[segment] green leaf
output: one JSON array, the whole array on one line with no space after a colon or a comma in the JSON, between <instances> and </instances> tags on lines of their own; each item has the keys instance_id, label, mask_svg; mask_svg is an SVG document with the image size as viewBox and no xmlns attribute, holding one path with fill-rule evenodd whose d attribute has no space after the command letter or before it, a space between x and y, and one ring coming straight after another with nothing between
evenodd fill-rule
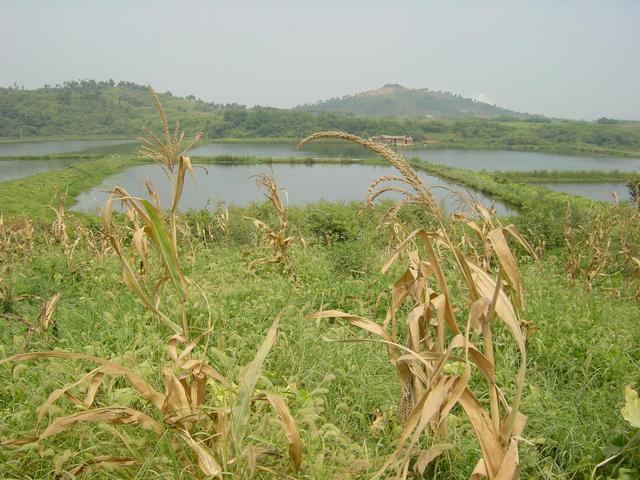
<instances>
[{"instance_id":1,"label":"green leaf","mask_svg":"<svg viewBox=\"0 0 640 480\"><path fill-rule=\"evenodd\" d=\"M633 427L640 428L640 399L637 392L628 385L625 388L625 404L622 410L622 415Z\"/></svg>"},{"instance_id":2,"label":"green leaf","mask_svg":"<svg viewBox=\"0 0 640 480\"><path fill-rule=\"evenodd\" d=\"M276 319L268 331L266 336L252 361L246 365L240 375L237 401L232 412L230 421L232 434L235 445L238 452L242 452L242 444L245 432L245 428L249 418L251 400L255 386L261 374L263 364L276 339L278 324L278 319Z\"/></svg>"},{"instance_id":3,"label":"green leaf","mask_svg":"<svg viewBox=\"0 0 640 480\"><path fill-rule=\"evenodd\" d=\"M179 295L185 300L188 295L186 282L179 266L177 255L175 248L170 239L169 233L165 224L160 217L156 209L151 203L146 200L140 200L146 211L153 230L152 234L152 238L159 248L165 264L166 269L173 284Z\"/></svg>"}]
</instances>

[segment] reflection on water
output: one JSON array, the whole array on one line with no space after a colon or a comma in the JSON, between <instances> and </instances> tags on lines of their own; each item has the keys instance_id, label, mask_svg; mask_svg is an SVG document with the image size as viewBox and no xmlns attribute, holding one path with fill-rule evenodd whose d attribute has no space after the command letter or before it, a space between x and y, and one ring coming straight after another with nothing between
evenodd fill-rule
<instances>
[{"instance_id":1,"label":"reflection on water","mask_svg":"<svg viewBox=\"0 0 640 480\"><path fill-rule=\"evenodd\" d=\"M553 154L534 152L475 150L432 150L414 148L410 149L399 149L398 152L407 158L416 158L439 164L478 171L504 170L521 171L548 170L615 170L640 172L640 159L635 159L605 156L586 156ZM307 145L301 150L297 150L293 144L227 143L211 143L197 147L189 153L194 156L217 156L222 155L264 158L361 158L375 156L361 146L345 143L327 143L319 142Z\"/></svg>"},{"instance_id":2,"label":"reflection on water","mask_svg":"<svg viewBox=\"0 0 640 480\"><path fill-rule=\"evenodd\" d=\"M273 175L277 183L287 193L283 197L289 204L298 205L324 200L332 202L347 201L362 201L370 183L380 176L398 174L392 167L351 164L323 164L303 165L299 164L237 165L207 165L208 176L197 170L197 180L195 185L188 179L180 201L182 209L214 208L220 202L242 206L255 202L264 201L265 197L256 185L254 176L261 173ZM108 195L104 190L118 184L135 196L146 195L141 183L145 179L150 179L159 189L163 205L169 205L170 197L163 172L158 166L146 164L132 167L105 180L101 186L80 195L73 209L94 212L103 205ZM451 196L449 189L464 193L462 188L426 174L419 173L425 184L433 188L434 195L447 211L455 211L459 209L455 198ZM513 210L480 194L473 194L476 199L489 206L495 205L499 215L516 214Z\"/></svg>"},{"instance_id":3,"label":"reflection on water","mask_svg":"<svg viewBox=\"0 0 640 480\"><path fill-rule=\"evenodd\" d=\"M67 167L81 160L71 159L48 159L38 160L40 159L28 160L13 159L11 160L0 160L0 182L18 179L31 175Z\"/></svg>"},{"instance_id":4,"label":"reflection on water","mask_svg":"<svg viewBox=\"0 0 640 480\"><path fill-rule=\"evenodd\" d=\"M40 156L64 153L78 152L97 147L106 147L136 142L133 140L121 139L119 140L86 140L64 141L32 142L0 144L0 156Z\"/></svg>"},{"instance_id":5,"label":"reflection on water","mask_svg":"<svg viewBox=\"0 0 640 480\"><path fill-rule=\"evenodd\" d=\"M555 191L584 197L595 200L613 202L614 198L613 193L615 193L619 201L624 201L632 199L625 183L613 182L603 182L601 183L534 183L533 185L545 187Z\"/></svg>"}]
</instances>

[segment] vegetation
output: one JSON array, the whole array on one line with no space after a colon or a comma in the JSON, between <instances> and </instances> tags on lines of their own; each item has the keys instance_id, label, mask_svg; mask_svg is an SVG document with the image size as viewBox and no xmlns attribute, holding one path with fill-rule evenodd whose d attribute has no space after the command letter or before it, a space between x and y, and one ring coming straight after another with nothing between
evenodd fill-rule
<instances>
[{"instance_id":1,"label":"vegetation","mask_svg":"<svg viewBox=\"0 0 640 480\"><path fill-rule=\"evenodd\" d=\"M257 178L257 185L264 188L266 191L265 195L267 199L272 205L278 219L279 226L277 230L256 218L248 218L253 223L257 230L262 231L264 235L264 241L272 248L272 255L259 258L251 262L250 267L254 268L259 265L277 263L287 266L287 251L296 238L288 235L288 226L287 213L285 205L281 199L278 187L273 178L265 175L259 175Z\"/></svg>"},{"instance_id":2,"label":"vegetation","mask_svg":"<svg viewBox=\"0 0 640 480\"><path fill-rule=\"evenodd\" d=\"M161 134L148 133L144 154L165 169L173 193L171 205L163 209L152 188L139 199L116 187L113 198L130 207L124 215L111 214L108 202L103 222L65 210L76 194L108 173L132 164L132 158L114 156L78 163L71 168L5 183L0 194L0 359L0 477L187 478L211 477L364 478L389 475L461 479L475 473L490 478L632 478L640 462L633 390L640 384L640 340L638 292L640 212L632 205L610 206L514 182L504 174L478 173L406 160L380 147L343 133L317 134L357 141L380 154L398 170L398 176L383 178L362 194L368 205L321 204L286 208L273 181L261 179L269 201L244 208L178 213L179 200L191 170L179 129L171 129L156 97L162 120ZM510 225L464 196L467 214L442 215L413 169L418 167L509 201L521 209ZM277 261L250 268L246 258L262 258L266 232ZM379 200L392 189L404 195L398 204ZM255 229L245 218L258 219L266 228ZM280 268L284 258L296 271Z\"/></svg>"},{"instance_id":3,"label":"vegetation","mask_svg":"<svg viewBox=\"0 0 640 480\"><path fill-rule=\"evenodd\" d=\"M533 171L496 171L492 172L493 178L518 182L537 183L553 182L558 183L589 183L612 182L621 182L625 183L632 182L637 182L639 178L638 174L629 172L613 171L555 171L535 170Z\"/></svg>"},{"instance_id":4,"label":"vegetation","mask_svg":"<svg viewBox=\"0 0 640 480\"><path fill-rule=\"evenodd\" d=\"M358 117L344 113L295 111L265 107L246 108L240 105L223 105L203 102L193 97L180 98L166 92L160 95L168 115L178 120L186 131L202 131L208 139L232 138L298 140L315 131L332 130L347 131L365 138L380 134L407 135L430 148L473 148L539 150L566 152L591 152L633 156L640 156L640 125L636 122L602 122L542 121L536 118L524 121L513 117L437 119L416 119L384 117ZM137 136L139 132L154 125L154 106L144 87L130 83L83 81L35 90L0 88L0 138L8 139L54 137L77 137L85 135Z\"/></svg>"},{"instance_id":5,"label":"vegetation","mask_svg":"<svg viewBox=\"0 0 640 480\"><path fill-rule=\"evenodd\" d=\"M451 117L496 117L501 116L517 118L538 118L531 115L519 113L487 103L474 100L442 91L431 91L427 89L409 89L397 84L387 84L381 88L360 93L299 106L295 110L322 112L337 112L368 117L446 118Z\"/></svg>"},{"instance_id":6,"label":"vegetation","mask_svg":"<svg viewBox=\"0 0 640 480\"><path fill-rule=\"evenodd\" d=\"M409 266L393 285L390 305L383 326L369 319L334 310L315 313L312 318L343 318L353 325L380 336L388 348L390 362L395 366L402 391L397 416L404 428L396 450L378 473L383 474L389 469L395 470L397 478L408 478L410 467L418 476L432 470L432 462L448 449L447 416L457 404L466 415L476 435L482 456L474 470L475 475L493 478L519 478L518 442L527 418L519 411L526 370L526 350L519 312L524 306L520 273L505 237L510 232L536 258L527 243L513 228L494 223L491 212L476 203L471 206L480 213L483 225L470 221L472 231L480 231L482 263L475 248L464 252L464 246L452 240L432 195L406 160L385 147L342 132L320 132L302 141L301 145L319 138L341 138L364 146L379 154L395 167L400 176L385 176L374 181L369 189L367 201L370 205L385 192L399 192L403 197L384 214L382 222L399 221L397 216L402 208L412 204L418 205L439 228L430 232L418 229L404 239L381 270L384 274L403 251L409 250ZM511 404L502 396L503 415L499 403L500 391L496 383L493 338L490 326L499 320L507 326L520 353ZM467 292L447 283L443 270L445 258L435 244L451 252L454 261L452 270L460 275L467 285ZM469 309L468 320L455 320L453 301L466 296ZM408 298L410 302L406 325L398 324L397 317L402 305ZM472 384L472 372L476 369L485 377L486 389ZM411 244L418 239L423 243L425 259L421 259L419 250ZM490 264L493 253L499 268L495 279ZM487 411L477 399L488 395L490 406ZM484 343L481 349L472 343L471 328L479 332L473 341ZM420 439L424 435L429 441L429 447L420 451ZM428 286L429 276L437 283L440 293ZM417 449L418 456L413 464L412 453ZM404 341L399 340L399 331L404 330ZM393 181L400 182L402 187L391 185Z\"/></svg>"},{"instance_id":7,"label":"vegetation","mask_svg":"<svg viewBox=\"0 0 640 480\"><path fill-rule=\"evenodd\" d=\"M252 358L271 322L284 307L292 306L280 323L280 333L258 386L275 388L288 402L304 443L302 473L311 478L368 478L392 452L401 429L394 418L401 390L383 347L375 344L322 342L321 337L336 339L354 338L346 325L326 321L317 326L304 315L330 306L382 322L389 304L388 288L402 272L399 264L381 277L378 272L387 256L388 235L375 227L379 214L353 205L325 205L289 208L289 223L307 238L307 249L294 243L289 254L296 267L296 279L267 269L256 275L248 273L245 251L252 251L260 241L242 215L268 219L271 210L259 205L244 210L230 209L228 236L216 227L215 212L195 212L184 217L193 232L190 242L197 256L184 264L186 274L210 296L217 348L209 347L206 357L219 371L232 378ZM639 385L640 332L637 325L639 307L623 281L598 282L589 293L580 280L568 281L560 252L547 254L538 262L524 261L521 268L530 328L528 339L528 376L521 408L529 419L520 448L522 478L589 478L592 469L616 449L621 449L635 433L620 416L625 384ZM4 261L2 310L27 318L36 318L43 300L58 292L62 295L45 343L32 343L31 348L81 351L123 362L157 387L163 383L151 366L165 355L166 339L152 315L145 312L120 281L121 266L108 250L99 257L83 236L69 265L59 244L48 241L48 225L37 226L33 248L27 256L18 251ZM19 478L27 471L34 478L45 478L86 464L97 455L109 454L141 458L136 465L116 472L118 478L180 478L182 467L165 438L158 443L141 430L118 429L124 442L108 434L109 428L77 425L75 432L45 441L42 457L35 448L0 449L2 477ZM4 420L0 433L2 440L31 436L35 410L53 390L92 370L77 361L61 364L39 363L38 368L1 368L0 407ZM446 450L436 472L448 478L464 478L480 454L467 436L471 434L455 412L448 422L455 448ZM0 329L2 357L23 351L27 333L19 323L9 323ZM127 401L133 392L125 385L114 380L95 399L102 404ZM617 468L633 469L639 457L623 453L599 472L615 478ZM202 301L188 310L194 326L207 324L207 307ZM406 211L400 216L411 228L420 226L416 212ZM196 237L196 221L212 227L212 236ZM511 368L499 358L497 378L510 378ZM93 472L87 478L104 478L114 474ZM150 452L144 448L147 441L159 445ZM188 256L191 247L188 243L179 248ZM71 402L63 411L74 412ZM75 233L71 219L67 229Z\"/></svg>"}]
</instances>

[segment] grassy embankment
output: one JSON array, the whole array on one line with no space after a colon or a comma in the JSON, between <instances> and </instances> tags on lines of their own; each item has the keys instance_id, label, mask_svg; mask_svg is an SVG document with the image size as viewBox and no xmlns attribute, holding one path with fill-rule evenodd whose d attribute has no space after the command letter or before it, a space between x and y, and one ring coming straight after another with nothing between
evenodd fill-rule
<instances>
[{"instance_id":1,"label":"grassy embankment","mask_svg":"<svg viewBox=\"0 0 640 480\"><path fill-rule=\"evenodd\" d=\"M494 178L498 179L502 178L517 182L536 183L552 182L557 183L588 183L611 182L619 182L626 183L630 181L636 182L640 181L640 174L634 172L614 171L596 171L592 170L576 171L563 171L537 170L535 171L496 171L492 172Z\"/></svg>"},{"instance_id":2,"label":"grassy embankment","mask_svg":"<svg viewBox=\"0 0 640 480\"><path fill-rule=\"evenodd\" d=\"M467 133L452 121L443 121L444 126L426 134L428 138L417 141L414 147L403 147L398 151L407 157L411 157L411 151L415 149L444 150L492 150L554 153L558 154L605 155L640 158L640 141L631 141L629 145L601 144L594 143L575 135L563 140L553 139L554 133L561 135L562 125L548 124L549 133L536 130L542 127L530 123L511 121L495 130L490 129L491 133L484 136L477 136ZM302 138L298 135L286 136L231 136L227 137L210 136L206 134L200 146L209 143L234 144L287 144L294 145ZM131 135L79 135L30 137L23 142L129 139L136 139ZM591 124L567 123L572 130L586 135L592 127ZM0 144L21 143L14 138L0 138ZM640 133L640 126L629 127L635 139L637 129ZM384 131L384 126L380 126L381 131ZM552 132L555 127L559 132ZM479 120L481 128L483 121Z\"/></svg>"},{"instance_id":3,"label":"grassy embankment","mask_svg":"<svg viewBox=\"0 0 640 480\"><path fill-rule=\"evenodd\" d=\"M101 156L99 159L80 161L64 169L29 176L11 181L0 183L0 212L5 218L18 217L37 219L52 219L55 214L46 206L53 203L56 192L66 192L66 207L71 206L76 196L82 192L99 185L103 179L139 162L137 158L114 156L107 157Z\"/></svg>"}]
</instances>

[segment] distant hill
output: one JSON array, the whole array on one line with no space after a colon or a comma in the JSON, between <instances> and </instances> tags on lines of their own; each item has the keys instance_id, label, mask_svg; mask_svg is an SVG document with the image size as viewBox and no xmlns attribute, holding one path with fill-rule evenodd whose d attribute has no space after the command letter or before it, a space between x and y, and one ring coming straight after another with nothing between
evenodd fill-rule
<instances>
[{"instance_id":1,"label":"distant hill","mask_svg":"<svg viewBox=\"0 0 640 480\"><path fill-rule=\"evenodd\" d=\"M298 139L317 131L340 130L366 137L384 134L412 136L416 143L438 148L538 149L622 154L636 157L640 156L640 123L624 122L603 118L595 122L575 122L522 114L458 96L425 90L411 90L395 85L387 85L381 89L293 110L206 102L193 96L179 97L168 92L158 93L171 124L178 120L189 136L200 130L207 139L227 138ZM159 122L147 87L130 82L81 80L30 90L20 87L0 88L0 141L22 139L27 141L45 137L74 138L89 136L139 136L146 128L159 129ZM360 105L360 109L334 112L330 110L346 106ZM386 115L406 115L381 118L382 113Z\"/></svg>"},{"instance_id":2,"label":"distant hill","mask_svg":"<svg viewBox=\"0 0 640 480\"><path fill-rule=\"evenodd\" d=\"M446 92L436 91L425 89L411 89L395 84L387 84L381 88L339 98L334 98L316 103L297 106L293 110L298 110L318 112L335 112L370 117L440 118L465 117L484 117L488 118L504 116L523 118L528 118L530 115L513 111L490 104Z\"/></svg>"},{"instance_id":3,"label":"distant hill","mask_svg":"<svg viewBox=\"0 0 640 480\"><path fill-rule=\"evenodd\" d=\"M63 84L30 90L19 88L0 88L0 137L17 138L22 133L23 137L46 136L113 135L138 135L146 128L157 125L157 115L147 87L130 82L82 80L64 82ZM193 96L183 98L167 93L158 93L169 118L180 121L187 130L197 129L205 130L226 106L200 100Z\"/></svg>"}]
</instances>

